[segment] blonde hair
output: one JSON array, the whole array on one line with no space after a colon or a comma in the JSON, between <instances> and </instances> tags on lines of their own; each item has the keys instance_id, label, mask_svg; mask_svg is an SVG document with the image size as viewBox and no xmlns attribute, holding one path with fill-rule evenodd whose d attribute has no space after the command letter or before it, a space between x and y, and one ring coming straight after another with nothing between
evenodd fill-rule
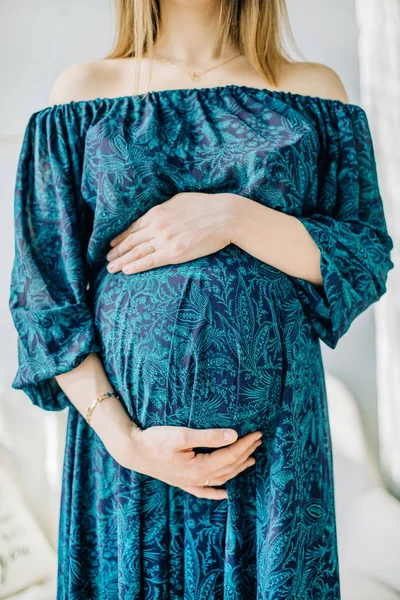
<instances>
[{"instance_id":1,"label":"blonde hair","mask_svg":"<svg viewBox=\"0 0 400 600\"><path fill-rule=\"evenodd\" d=\"M293 62L286 49L283 40L283 34L285 30L291 43L296 47L291 29L285 0L220 0L219 29L220 34L218 44L220 50L228 41L235 43L248 60L257 73L269 83L277 87L280 70L284 63ZM160 30L160 11L159 0L116 0L117 22L117 30L113 48L106 58L110 59L136 57L140 68L140 59L144 56L152 56L154 44ZM138 85L139 72L136 67L135 78L135 91Z\"/></svg>"}]
</instances>

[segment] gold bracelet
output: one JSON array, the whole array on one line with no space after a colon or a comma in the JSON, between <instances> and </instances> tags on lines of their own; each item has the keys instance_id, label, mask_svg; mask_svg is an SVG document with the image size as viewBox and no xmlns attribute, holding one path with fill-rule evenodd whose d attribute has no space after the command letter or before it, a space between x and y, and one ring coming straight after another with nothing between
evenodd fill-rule
<instances>
[{"instance_id":1,"label":"gold bracelet","mask_svg":"<svg viewBox=\"0 0 400 600\"><path fill-rule=\"evenodd\" d=\"M91 426L91 416L94 409L97 405L99 403L106 398L114 396L115 397L119 400L119 396L114 392L107 392L97 397L89 407L86 414L86 419L87 423Z\"/></svg>"}]
</instances>

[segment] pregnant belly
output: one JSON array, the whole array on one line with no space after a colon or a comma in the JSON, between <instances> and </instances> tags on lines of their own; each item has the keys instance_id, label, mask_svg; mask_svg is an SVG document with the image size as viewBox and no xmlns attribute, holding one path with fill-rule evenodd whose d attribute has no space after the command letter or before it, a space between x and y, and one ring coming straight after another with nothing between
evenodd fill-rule
<instances>
[{"instance_id":1,"label":"pregnant belly","mask_svg":"<svg viewBox=\"0 0 400 600\"><path fill-rule=\"evenodd\" d=\"M104 268L99 274L93 288L93 296L96 326L103 353L103 361L131 416L142 428L157 425L175 425L201 428L235 426L238 431L251 431L273 419L279 404L282 385L282 350L280 302L283 292L284 275L276 269L257 260L233 244L214 254L182 264L170 265L131 275L121 273L111 274Z\"/></svg>"}]
</instances>

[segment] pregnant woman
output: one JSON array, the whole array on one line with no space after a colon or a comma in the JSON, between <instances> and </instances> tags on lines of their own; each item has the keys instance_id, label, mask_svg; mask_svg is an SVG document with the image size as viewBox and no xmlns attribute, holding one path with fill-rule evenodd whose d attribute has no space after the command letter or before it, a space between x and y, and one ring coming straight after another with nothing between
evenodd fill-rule
<instances>
[{"instance_id":1,"label":"pregnant woman","mask_svg":"<svg viewBox=\"0 0 400 600\"><path fill-rule=\"evenodd\" d=\"M331 443L320 339L334 349L355 318L385 293L392 241L386 227L367 116L360 106L349 103L338 75L326 66L292 61L282 48L281 33L286 16L284 0L121 0L118 4L119 28L114 50L106 59L67 68L54 83L50 105L33 114L28 122L19 162L15 194L15 255L9 304L18 333L19 365L12 387L24 390L35 405L54 411L69 407L59 530L58 600L335 600L340 598Z\"/></svg>"}]
</instances>

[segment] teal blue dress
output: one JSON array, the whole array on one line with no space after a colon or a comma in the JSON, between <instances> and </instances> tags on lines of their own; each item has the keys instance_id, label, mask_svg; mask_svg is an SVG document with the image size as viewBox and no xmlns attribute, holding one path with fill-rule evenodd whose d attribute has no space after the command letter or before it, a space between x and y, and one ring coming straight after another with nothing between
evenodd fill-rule
<instances>
[{"instance_id":1,"label":"teal blue dress","mask_svg":"<svg viewBox=\"0 0 400 600\"><path fill-rule=\"evenodd\" d=\"M58 600L338 600L340 595L331 441L320 340L334 349L355 318L385 293L393 243L387 231L367 116L360 106L329 99L239 85L154 91L146 95L100 98L47 107L33 114L28 122L19 161L15 193L15 256L11 283L10 308L18 335L18 368L12 387L24 390L34 404L51 412L69 407L62 490L58 553ZM298 218L320 249L321 286L285 273L232 244L212 254L180 264L172 264L131 275L107 272L109 241L154 206L183 191L213 194L235 193ZM200 499L176 487L119 465L57 384L54 376L78 366L90 352L98 352L110 381L132 419L143 429L163 425L198 428L233 427L242 435L261 429L264 443L255 451L256 464L226 483L227 499Z\"/></svg>"}]
</instances>

